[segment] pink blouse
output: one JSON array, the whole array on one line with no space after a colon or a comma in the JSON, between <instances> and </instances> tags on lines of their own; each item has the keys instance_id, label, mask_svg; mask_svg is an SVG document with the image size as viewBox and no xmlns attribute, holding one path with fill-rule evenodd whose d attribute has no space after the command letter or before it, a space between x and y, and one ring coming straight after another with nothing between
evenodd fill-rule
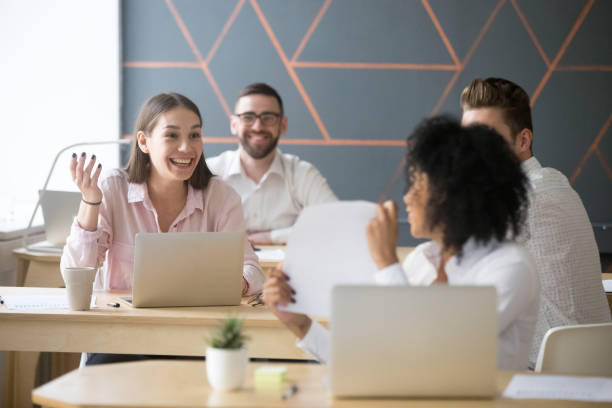
<instances>
[{"instance_id":1,"label":"pink blouse","mask_svg":"<svg viewBox=\"0 0 612 408\"><path fill-rule=\"evenodd\" d=\"M106 290L124 290L131 289L132 283L135 235L139 232L161 232L156 211L149 197L146 184L129 183L126 171L116 168L103 177L99 183L103 196L100 211L97 231L87 231L82 229L75 218L61 258L61 267L80 266L100 267L104 262L106 257L106 272L102 279L102 287ZM233 189L217 177L213 177L205 190L198 190L189 185L186 205L171 226L169 232L245 231L245 224L240 197ZM248 294L259 293L262 289L265 277L249 242L245 240L245 249L243 275L249 285Z\"/></svg>"}]
</instances>

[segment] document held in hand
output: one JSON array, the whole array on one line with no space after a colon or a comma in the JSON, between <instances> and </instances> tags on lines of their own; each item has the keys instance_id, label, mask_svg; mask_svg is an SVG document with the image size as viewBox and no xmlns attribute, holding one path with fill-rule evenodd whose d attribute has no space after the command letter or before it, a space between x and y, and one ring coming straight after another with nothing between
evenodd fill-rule
<instances>
[{"instance_id":1,"label":"document held in hand","mask_svg":"<svg viewBox=\"0 0 612 408\"><path fill-rule=\"evenodd\" d=\"M369 253L366 235L366 227L376 213L376 207L374 203L363 201L342 201L306 207L301 213L294 225L285 250L284 272L290 277L289 283L296 292L295 299L297 303L288 305L285 310L317 316L329 317L331 313L331 293L333 286L341 284L375 284L374 278L377 268Z\"/></svg>"}]
</instances>

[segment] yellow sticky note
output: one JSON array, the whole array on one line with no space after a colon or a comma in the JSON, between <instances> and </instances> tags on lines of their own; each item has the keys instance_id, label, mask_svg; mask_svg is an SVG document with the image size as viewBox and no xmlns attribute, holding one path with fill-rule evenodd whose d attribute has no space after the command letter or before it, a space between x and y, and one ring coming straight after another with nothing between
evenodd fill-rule
<instances>
[{"instance_id":1,"label":"yellow sticky note","mask_svg":"<svg viewBox=\"0 0 612 408\"><path fill-rule=\"evenodd\" d=\"M288 371L287 366L268 365L259 367L255 371L255 385L271 385L282 384L288 380Z\"/></svg>"}]
</instances>

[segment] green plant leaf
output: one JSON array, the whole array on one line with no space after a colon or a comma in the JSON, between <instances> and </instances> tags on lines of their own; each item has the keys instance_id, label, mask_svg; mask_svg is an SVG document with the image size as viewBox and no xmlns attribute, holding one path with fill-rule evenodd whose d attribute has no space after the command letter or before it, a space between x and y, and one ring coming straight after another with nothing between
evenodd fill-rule
<instances>
[{"instance_id":1,"label":"green plant leaf","mask_svg":"<svg viewBox=\"0 0 612 408\"><path fill-rule=\"evenodd\" d=\"M213 336L209 341L210 345L215 348L236 349L243 347L245 342L248 340L248 336L242 335L242 328L243 320L235 317L229 317L228 319L221 321Z\"/></svg>"}]
</instances>

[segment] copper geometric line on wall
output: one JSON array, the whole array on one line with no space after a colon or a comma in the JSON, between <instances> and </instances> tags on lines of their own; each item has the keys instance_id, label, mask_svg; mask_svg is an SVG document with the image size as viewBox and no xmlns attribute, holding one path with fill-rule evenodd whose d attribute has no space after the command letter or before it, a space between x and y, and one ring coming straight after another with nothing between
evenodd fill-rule
<instances>
[{"instance_id":1,"label":"copper geometric line on wall","mask_svg":"<svg viewBox=\"0 0 612 408\"><path fill-rule=\"evenodd\" d=\"M285 53L257 1L249 1L268 37L321 133L323 139L281 139L279 143L297 145L376 146L404 146L404 140L385 140L335 139L330 135L303 85L295 69L300 68L391 70L455 71L430 114L435 115L442 107L451 91L502 7L506 4L507 0L499 0L484 24L463 60L458 59L453 47L428 0L420 0L454 64L371 63L365 62L335 62L299 61L297 60L329 8L333 0L325 0L300 42L293 56L289 58ZM124 68L176 68L201 69L225 112L230 117L231 111L209 68L209 64L247 0L239 0L205 58L201 54L181 16L172 0L164 0L182 34L195 57L196 61L173 62L169 61L128 61L123 63ZM552 61L547 56L526 17L515 0L508 0L529 36L547 68L531 98L532 107L554 71L612 71L612 66L590 65L558 66L559 63L593 5L595 0L588 0ZM607 174L612 178L610 167L597 149L595 141L582 159L571 179L572 183L580 173L583 165L593 153L597 154ZM205 137L203 141L211 143L236 143L235 137ZM404 163L401 162L392 179L386 186L381 198L385 197L401 172ZM597 144L605 132L599 132ZM604 128L609 126L610 118Z\"/></svg>"},{"instance_id":2,"label":"copper geometric line on wall","mask_svg":"<svg viewBox=\"0 0 612 408\"><path fill-rule=\"evenodd\" d=\"M603 168L612 182L612 171L610 171L610 167L605 158L601 153L599 149L599 145L604 136L610 127L612 123L612 112L602 127L582 158L580 162L572 174L569 182L573 185L581 173L583 168L592 155L595 154L597 155Z\"/></svg>"}]
</instances>

